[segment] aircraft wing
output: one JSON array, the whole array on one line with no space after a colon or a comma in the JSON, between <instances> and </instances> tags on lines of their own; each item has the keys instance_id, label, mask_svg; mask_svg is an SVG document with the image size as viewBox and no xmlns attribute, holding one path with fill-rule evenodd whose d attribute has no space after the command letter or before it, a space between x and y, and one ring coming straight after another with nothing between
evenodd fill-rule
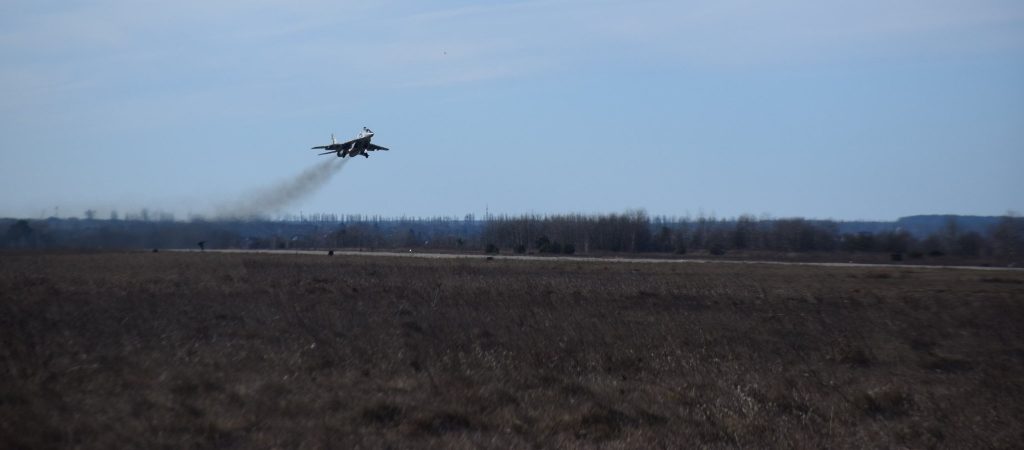
<instances>
[{"instance_id":1,"label":"aircraft wing","mask_svg":"<svg viewBox=\"0 0 1024 450\"><path fill-rule=\"evenodd\" d=\"M374 151L381 150L385 151L389 150L388 148L380 146L371 143L369 144L368 144L366 149L369 150Z\"/></svg>"},{"instance_id":2,"label":"aircraft wing","mask_svg":"<svg viewBox=\"0 0 1024 450\"><path fill-rule=\"evenodd\" d=\"M316 146L311 149L329 149L333 150L338 149L347 149L351 148L353 143L361 139L366 139L364 138L357 138L348 141L331 144L322 146Z\"/></svg>"}]
</instances>

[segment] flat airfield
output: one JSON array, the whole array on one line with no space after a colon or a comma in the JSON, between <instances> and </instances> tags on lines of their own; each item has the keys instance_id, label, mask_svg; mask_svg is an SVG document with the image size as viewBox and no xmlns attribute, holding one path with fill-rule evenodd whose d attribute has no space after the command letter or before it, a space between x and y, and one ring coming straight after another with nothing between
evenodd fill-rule
<instances>
[{"instance_id":1,"label":"flat airfield","mask_svg":"<svg viewBox=\"0 0 1024 450\"><path fill-rule=\"evenodd\" d=\"M0 357L5 371L0 388L0 447L149 447L361 447L512 448L543 447L1014 447L1024 440L1024 319L1024 271L914 267L757 264L653 264L570 259L384 258L358 254L138 253L13 253L0 257Z\"/></svg>"}]
</instances>

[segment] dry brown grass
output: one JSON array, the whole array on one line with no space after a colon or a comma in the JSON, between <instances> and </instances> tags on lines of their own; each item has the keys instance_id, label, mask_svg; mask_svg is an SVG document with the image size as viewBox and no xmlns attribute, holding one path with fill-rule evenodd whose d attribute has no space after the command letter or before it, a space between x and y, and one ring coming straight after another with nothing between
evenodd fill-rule
<instances>
[{"instance_id":1,"label":"dry brown grass","mask_svg":"<svg viewBox=\"0 0 1024 450\"><path fill-rule=\"evenodd\" d=\"M1024 441L1024 273L890 268L840 268L710 264L622 264L595 262L444 260L275 255L102 253L94 254L3 254L0 262L0 448L365 447L600 447L623 448L676 447L1015 447Z\"/></svg>"}]
</instances>

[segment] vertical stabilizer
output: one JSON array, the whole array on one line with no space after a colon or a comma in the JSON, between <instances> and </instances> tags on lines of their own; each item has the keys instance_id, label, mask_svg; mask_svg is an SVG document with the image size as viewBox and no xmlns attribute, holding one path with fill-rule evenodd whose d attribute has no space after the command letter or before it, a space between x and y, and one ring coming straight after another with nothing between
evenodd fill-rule
<instances>
[{"instance_id":1,"label":"vertical stabilizer","mask_svg":"<svg viewBox=\"0 0 1024 450\"><path fill-rule=\"evenodd\" d=\"M336 144L336 142L334 134L332 132L331 137L331 142L332 144Z\"/></svg>"}]
</instances>

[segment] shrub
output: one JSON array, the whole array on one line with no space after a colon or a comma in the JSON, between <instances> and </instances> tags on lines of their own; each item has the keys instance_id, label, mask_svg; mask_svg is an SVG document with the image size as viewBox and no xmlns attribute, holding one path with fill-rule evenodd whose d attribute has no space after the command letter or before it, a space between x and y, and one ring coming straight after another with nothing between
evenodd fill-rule
<instances>
[{"instance_id":1,"label":"shrub","mask_svg":"<svg viewBox=\"0 0 1024 450\"><path fill-rule=\"evenodd\" d=\"M545 236L541 236L541 237L537 239L535 243L536 247L540 253L547 253L548 249L551 244L551 242L549 238Z\"/></svg>"}]
</instances>

